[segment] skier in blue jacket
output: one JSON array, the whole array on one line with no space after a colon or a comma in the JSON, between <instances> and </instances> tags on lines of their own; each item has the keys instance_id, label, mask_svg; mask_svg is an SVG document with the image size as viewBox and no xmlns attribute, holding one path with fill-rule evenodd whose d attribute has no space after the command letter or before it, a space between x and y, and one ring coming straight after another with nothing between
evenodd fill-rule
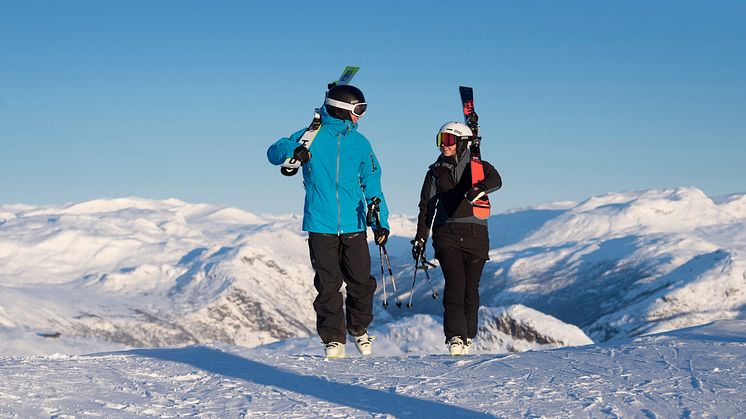
<instances>
[{"instance_id":1,"label":"skier in blue jacket","mask_svg":"<svg viewBox=\"0 0 746 419\"><path fill-rule=\"evenodd\" d=\"M303 229L309 233L308 241L312 266L315 270L314 285L318 293L314 303L317 331L324 344L326 358L345 357L346 334L353 336L358 350L364 355L370 355L372 350L367 328L372 320L373 297L376 287L375 278L370 275L371 264L366 235L366 209L374 198L380 198L381 229L373 229L375 244L384 245L389 236L388 210L381 186L381 168L368 140L357 129L359 120L368 108L362 92L351 84L332 87L328 92L325 105L321 110L321 125L309 149L297 142L307 129L295 132L288 138L282 138L269 147L267 155L271 164L280 165L291 157L301 162L305 189ZM347 286L347 295L344 301L340 290L344 282Z\"/></svg>"}]
</instances>

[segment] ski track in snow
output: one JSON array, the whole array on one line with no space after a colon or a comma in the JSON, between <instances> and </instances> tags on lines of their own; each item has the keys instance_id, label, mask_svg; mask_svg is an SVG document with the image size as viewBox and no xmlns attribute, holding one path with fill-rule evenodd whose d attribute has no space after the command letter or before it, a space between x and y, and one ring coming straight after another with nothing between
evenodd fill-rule
<instances>
[{"instance_id":1,"label":"ski track in snow","mask_svg":"<svg viewBox=\"0 0 746 419\"><path fill-rule=\"evenodd\" d=\"M746 386L746 321L720 321L709 325L638 338L611 345L577 347L505 355L384 357L355 357L330 361L318 355L293 355L272 353L260 348L249 349L232 346L196 346L168 349L144 349L92 355L0 358L0 417L122 417L145 416L168 417L424 417L665 417L740 416L746 407L742 389Z\"/></svg>"}]
</instances>

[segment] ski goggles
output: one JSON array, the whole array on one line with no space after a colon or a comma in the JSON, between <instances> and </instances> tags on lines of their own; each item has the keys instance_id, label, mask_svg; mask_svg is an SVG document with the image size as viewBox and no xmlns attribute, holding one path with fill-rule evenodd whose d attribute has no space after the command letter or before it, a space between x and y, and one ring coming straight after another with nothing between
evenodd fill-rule
<instances>
[{"instance_id":1,"label":"ski goggles","mask_svg":"<svg viewBox=\"0 0 746 419\"><path fill-rule=\"evenodd\" d=\"M439 132L436 136L436 141L437 147L445 146L447 147L454 146L461 137L451 133L447 132Z\"/></svg>"},{"instance_id":2,"label":"ski goggles","mask_svg":"<svg viewBox=\"0 0 746 419\"><path fill-rule=\"evenodd\" d=\"M342 109L351 111L354 116L361 117L366 112L367 108L367 103L363 102L355 104L351 104L333 99L327 97L326 104Z\"/></svg>"}]
</instances>

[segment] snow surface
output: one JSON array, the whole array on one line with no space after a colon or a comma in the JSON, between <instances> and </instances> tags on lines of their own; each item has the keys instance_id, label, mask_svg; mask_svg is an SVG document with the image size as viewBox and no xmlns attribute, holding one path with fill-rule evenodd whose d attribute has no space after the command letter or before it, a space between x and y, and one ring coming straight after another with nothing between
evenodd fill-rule
<instances>
[{"instance_id":1,"label":"snow surface","mask_svg":"<svg viewBox=\"0 0 746 419\"><path fill-rule=\"evenodd\" d=\"M172 417L189 416L212 417L487 417L741 417L746 407L743 389L746 385L746 321L733 320L601 345L507 354L454 357L439 355L370 358L354 357L329 361L315 354L288 355L261 348L249 349L226 345L157 349L144 349L79 356L57 355L39 357L0 358L0 417Z\"/></svg>"}]
</instances>

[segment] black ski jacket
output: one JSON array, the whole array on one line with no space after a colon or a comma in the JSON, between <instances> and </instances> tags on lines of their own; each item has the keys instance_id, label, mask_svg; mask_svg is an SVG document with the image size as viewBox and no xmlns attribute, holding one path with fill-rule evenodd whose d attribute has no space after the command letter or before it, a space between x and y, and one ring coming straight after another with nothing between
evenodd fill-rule
<instances>
[{"instance_id":1,"label":"black ski jacket","mask_svg":"<svg viewBox=\"0 0 746 419\"><path fill-rule=\"evenodd\" d=\"M488 246L487 220L480 220L473 215L472 206L464 196L471 187L470 153L467 148L460 158L439 156L436 162L430 166L423 183L420 199L416 238L428 239L431 223L433 227L433 240L436 252L439 245L453 245L471 253L487 259ZM489 163L482 160L485 177L481 184L488 194L502 188L502 179L496 169Z\"/></svg>"}]
</instances>

